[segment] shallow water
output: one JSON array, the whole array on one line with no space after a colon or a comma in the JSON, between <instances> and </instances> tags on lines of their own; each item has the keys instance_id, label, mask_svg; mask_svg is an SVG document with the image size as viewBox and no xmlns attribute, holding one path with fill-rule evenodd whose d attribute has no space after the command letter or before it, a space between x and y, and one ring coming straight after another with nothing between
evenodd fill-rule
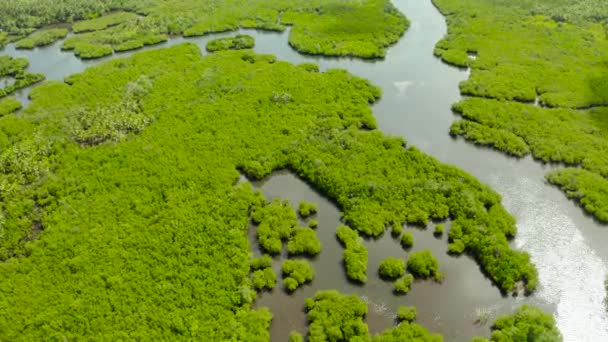
<instances>
[{"instance_id":1,"label":"shallow water","mask_svg":"<svg viewBox=\"0 0 608 342\"><path fill-rule=\"evenodd\" d=\"M471 173L500 193L507 209L518 219L518 234L513 245L530 253L539 272L540 287L532 297L502 297L497 289L484 277L475 263L467 257L455 258L447 256L445 237L440 240L433 237L431 226L427 231L411 228L416 238L414 250L431 248L438 259L446 278L443 284L417 282L407 296L393 296L391 285L375 277L379 262L387 256L406 257L407 253L388 233L378 240L365 242L369 250L368 283L363 287L347 282L341 263L342 248L335 238L335 229L339 222L339 211L334 205L316 193L304 183L289 173L276 173L266 181L255 183L269 197L289 198L295 206L302 199L319 203L318 233L323 245L322 253L312 262L317 272L313 283L288 296L282 291L279 283L274 292L261 294L257 304L270 307L275 316L271 330L273 340L286 340L290 330L295 329L305 332L304 299L319 289L332 288L365 296L370 305L367 321L373 333L394 325L392 314L399 305L416 305L419 313L418 321L432 331L444 334L447 341L468 341L472 335L489 335L489 325L474 325L477 309L491 311L490 320L497 314L512 311L521 303L532 303L554 313L565 341L608 341L608 320L602 302L604 295L603 282L607 274L608 242L607 227L597 223L555 188L544 182L544 173L553 166L539 164L530 158L515 159L491 150L477 147L449 136L449 127L455 118L449 107L460 99L458 84L469 76L468 71L450 67L432 56L434 44L447 33L444 19L428 0L393 0L394 4L411 19L411 26L403 38L389 50L386 59L381 61L365 61L348 58L328 58L300 55L287 45L288 32L281 33L240 30L255 37L257 52L274 54L280 59L295 63L316 62L323 69L339 67L370 80L383 89L383 97L373 108L381 130L389 134L404 136L409 142L444 162L455 165ZM11 44L2 53L30 59L30 71L43 73L51 80L58 80L108 59L130 55L135 52L122 53L97 60L81 61L68 52L61 52L59 42L51 46L32 50L15 50ZM235 34L223 33L200 38L177 38L147 49L165 47L188 41L198 44L203 49L209 39ZM17 92L18 98L27 105L29 88ZM275 266L278 271L280 264L277 259Z\"/></svg>"}]
</instances>

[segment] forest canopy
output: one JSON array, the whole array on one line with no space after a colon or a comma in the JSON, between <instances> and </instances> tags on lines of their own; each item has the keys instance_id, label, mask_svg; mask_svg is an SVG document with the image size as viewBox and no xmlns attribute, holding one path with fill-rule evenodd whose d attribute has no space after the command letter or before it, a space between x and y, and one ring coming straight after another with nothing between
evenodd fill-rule
<instances>
[{"instance_id":1,"label":"forest canopy","mask_svg":"<svg viewBox=\"0 0 608 342\"><path fill-rule=\"evenodd\" d=\"M396 42L410 24L402 13L396 10L388 0L330 0L298 1L290 0L273 1L265 0L239 1L235 0L209 1L183 0L74 0L57 1L49 0L15 0L0 2L0 29L17 36L22 36L46 25L60 23L72 23L79 20L85 20L74 25L75 34L65 46L65 50L75 50L76 55L86 58L95 58L110 54L114 51L122 51L135 49L165 41L169 35L199 36L209 33L235 30L240 27L282 31L289 25L293 25L289 41L294 48L304 53L337 56L356 56L366 58L384 57L386 47Z\"/></svg>"}]
</instances>

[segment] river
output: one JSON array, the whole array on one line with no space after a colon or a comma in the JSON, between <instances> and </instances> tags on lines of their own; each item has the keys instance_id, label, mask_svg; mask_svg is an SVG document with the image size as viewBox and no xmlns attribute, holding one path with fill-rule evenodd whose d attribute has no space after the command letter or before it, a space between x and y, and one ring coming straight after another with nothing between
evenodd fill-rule
<instances>
[{"instance_id":1,"label":"river","mask_svg":"<svg viewBox=\"0 0 608 342\"><path fill-rule=\"evenodd\" d=\"M289 297L278 286L273 292L260 294L256 305L269 307L274 314L271 332L272 340L285 341L292 328L305 332L304 299L320 289L336 289L350 293L357 293L369 302L368 323L372 332L378 332L394 325L394 313L400 305L415 305L418 310L418 322L434 332L442 333L447 341L468 341L475 335L490 336L490 323L475 322L479 315L486 316L491 322L498 314L511 312L520 305L527 303L537 305L554 314L565 341L608 341L608 319L602 302L605 295L603 283L607 273L608 239L606 228L593 220L558 190L545 182L543 174L553 166L543 165L529 158L516 159L485 148L481 148L449 136L449 127L455 118L449 107L460 99L458 83L468 78L469 71L448 66L432 55L434 44L447 33L446 21L429 0L394 0L394 4L411 20L411 26L399 42L390 48L383 61L366 61L350 58L330 58L301 55L287 45L288 30L282 33L239 30L256 38L256 52L275 54L279 59L294 63L315 62L324 70L328 68L343 68L358 76L365 77L383 89L383 97L373 108L380 129L388 134L403 136L412 144L442 161L462 168L493 188L503 196L503 204L517 219L518 234L513 243L514 247L529 252L539 272L540 287L531 297L503 297L469 257L448 257L446 237L435 238L431 230L411 229L416 238L413 250L431 249L440 261L440 269L446 276L444 283L416 282L407 296L393 296L391 284L380 280L376 275L379 262L387 256L405 257L406 253L388 233L378 240L365 241L369 251L368 282L365 286L352 285L345 278L341 263L342 248L335 238L335 229L339 223L339 209L289 172L277 172L266 180L254 184L269 198L280 197L290 199L295 206L301 199L319 203L317 232L324 248L312 263L316 270L316 279ZM62 80L66 76L112 58L127 56L138 51L122 53L96 60L82 61L69 52L60 51L61 41L48 47L31 50L16 50L13 44L6 46L3 53L16 57L24 57L30 60L30 71L45 74L48 80ZM198 38L176 38L147 49L166 47L187 41L197 43L203 51L207 41L213 38L229 36L235 33L222 33ZM27 106L30 88L15 93L17 97ZM252 230L252 249L256 249L255 234ZM280 262L275 260L275 269L279 270Z\"/></svg>"}]
</instances>

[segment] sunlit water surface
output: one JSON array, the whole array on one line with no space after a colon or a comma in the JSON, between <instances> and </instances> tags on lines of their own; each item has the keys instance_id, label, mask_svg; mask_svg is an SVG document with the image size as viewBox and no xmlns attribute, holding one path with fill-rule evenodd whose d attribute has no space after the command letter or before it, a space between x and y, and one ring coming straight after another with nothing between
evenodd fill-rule
<instances>
[{"instance_id":1,"label":"sunlit water surface","mask_svg":"<svg viewBox=\"0 0 608 342\"><path fill-rule=\"evenodd\" d=\"M368 323L373 333L394 325L394 314L400 305L416 305L419 313L417 321L435 332L442 333L447 341L468 341L474 335L490 336L489 324L475 323L480 313L487 313L492 321L498 314L511 312L520 305L526 303L537 305L554 314L565 341L608 341L608 319L603 305L608 239L606 228L587 216L561 193L544 181L543 174L552 167L544 166L528 158L519 160L451 138L448 133L450 124L456 119L449 108L460 99L458 84L469 76L468 71L451 67L437 60L432 53L435 43L447 33L444 19L428 0L395 0L395 4L411 20L411 26L403 38L389 50L386 59L379 61L365 61L348 58L329 58L300 55L287 45L288 32L280 33L239 30L255 37L257 52L274 54L280 59L294 63L317 62L323 71L329 68L344 68L357 75L369 79L383 89L383 97L373 108L381 130L389 134L404 136L409 143L445 162L461 167L491 186L503 196L503 203L517 219L518 233L513 246L529 252L539 271L540 287L532 297L503 297L469 257L448 257L446 237L434 238L431 226L426 230L411 228L416 238L414 250L431 249L440 261L441 270L446 276L444 283L416 282L407 296L392 295L392 284L380 280L376 275L379 262L387 256L406 257L408 253L388 234L375 241L365 241L369 251L368 283L363 287L347 282L341 263L342 248L335 238L335 229L340 223L339 209L290 173L277 172L264 181L255 183L269 198L289 198L295 206L301 199L319 203L318 234L323 246L321 254L312 262L316 270L316 279L290 296L281 290L280 282L274 291L260 294L257 306L267 306L275 313L271 330L273 340L286 340L291 329L305 332L306 324L303 308L304 300L320 289L336 289L349 293L357 293L369 303ZM61 41L51 46L32 50L16 50L13 45L7 46L2 53L30 59L29 71L44 73L48 80L62 80L67 76L109 59L127 56L137 52L122 53L96 60L84 61L74 57L72 53L60 51ZM207 40L235 34L222 33L194 39L176 38L148 49L165 47L188 41L198 44L203 51ZM17 98L27 105L30 88L16 92ZM254 229L250 232L253 250L257 253ZM275 261L274 269L279 270L282 257Z\"/></svg>"}]
</instances>

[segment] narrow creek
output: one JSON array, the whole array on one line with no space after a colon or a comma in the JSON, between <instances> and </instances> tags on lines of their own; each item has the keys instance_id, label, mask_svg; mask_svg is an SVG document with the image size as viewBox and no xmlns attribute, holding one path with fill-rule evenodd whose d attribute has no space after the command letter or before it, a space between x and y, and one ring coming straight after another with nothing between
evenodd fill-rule
<instances>
[{"instance_id":1,"label":"narrow creek","mask_svg":"<svg viewBox=\"0 0 608 342\"><path fill-rule=\"evenodd\" d=\"M372 332L378 332L394 324L392 315L400 305L416 305L419 315L417 321L432 331L442 333L447 341L468 341L475 335L489 336L489 324L475 324L478 313L489 313L489 322L498 314L511 312L521 304L530 303L554 313L565 341L608 341L608 319L602 302L605 295L603 283L607 273L608 247L608 228L597 223L555 188L544 182L544 173L552 166L542 165L529 158L517 159L449 137L449 127L455 118L450 109L451 105L461 99L457 84L468 77L468 71L451 67L436 59L432 53L434 46L447 32L445 20L429 0L393 0L394 4L411 20L411 27L398 43L389 49L386 59L381 61L366 61L348 58L330 58L302 55L291 49L287 43L288 31L281 33L239 30L256 38L256 52L275 54L278 59L294 63L315 62L324 70L331 68L344 68L356 75L366 78L383 89L383 97L373 108L381 130L389 134L404 136L408 142L444 162L458 166L489 185L503 196L503 204L517 219L518 233L513 246L529 252L539 271L540 287L531 297L504 297L479 270L478 266L468 257L455 258L448 256L446 238L436 239L431 228L424 230L411 228L416 239L413 251L430 248L440 261L441 270L446 276L444 283L418 282L406 296L393 296L391 285L375 276L379 262L388 256L405 258L407 254L388 233L378 240L365 242L369 251L368 282L364 287L351 284L345 278L341 263L342 248L335 238L335 229L339 224L339 209L290 173L277 172L266 180L254 183L269 198L288 198L295 206L301 199L319 204L317 233L323 245L322 253L312 262L316 270L316 278L312 283L289 296L278 286L273 292L260 294L257 305L270 307L274 315L271 333L273 340L284 341L293 328L305 333L304 299L320 289L335 289L364 296L369 303L368 323ZM142 50L122 53L96 60L82 61L69 52L61 52L59 42L48 47L31 50L16 50L13 44L6 47L1 53L30 59L30 71L45 74L48 80L57 80L109 59L127 56ZM198 44L203 51L207 40L236 34L228 32L199 38L176 38L147 49L162 48L187 41ZM17 97L27 106L30 88L15 93ZM255 249L255 232L250 235ZM277 259L274 267L279 271L280 264Z\"/></svg>"}]
</instances>

